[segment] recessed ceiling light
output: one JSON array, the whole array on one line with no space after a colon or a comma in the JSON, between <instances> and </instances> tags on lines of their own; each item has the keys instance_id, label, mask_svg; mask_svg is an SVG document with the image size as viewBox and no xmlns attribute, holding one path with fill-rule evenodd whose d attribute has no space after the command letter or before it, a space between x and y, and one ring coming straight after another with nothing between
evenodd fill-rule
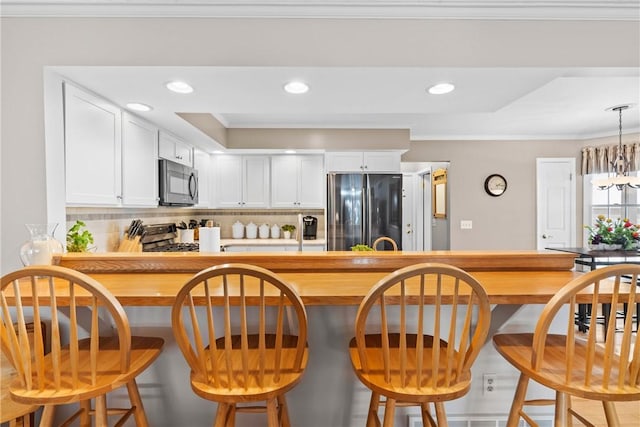
<instances>
[{"instance_id":1,"label":"recessed ceiling light","mask_svg":"<svg viewBox=\"0 0 640 427\"><path fill-rule=\"evenodd\" d=\"M289 93L292 94L303 94L309 91L309 87L306 83L299 81L292 81L287 83L284 86L284 90Z\"/></svg>"},{"instance_id":2,"label":"recessed ceiling light","mask_svg":"<svg viewBox=\"0 0 640 427\"><path fill-rule=\"evenodd\" d=\"M194 89L188 83L181 81L171 81L166 84L166 87L170 90L177 93L185 94L193 92Z\"/></svg>"},{"instance_id":3,"label":"recessed ceiling light","mask_svg":"<svg viewBox=\"0 0 640 427\"><path fill-rule=\"evenodd\" d=\"M126 103L126 107L131 110L142 112L147 112L152 110L153 109L151 106L141 103L134 102Z\"/></svg>"},{"instance_id":4,"label":"recessed ceiling light","mask_svg":"<svg viewBox=\"0 0 640 427\"><path fill-rule=\"evenodd\" d=\"M454 85L450 83L441 83L435 85L428 88L428 92L431 94L439 95L440 94L445 94L451 92L455 89Z\"/></svg>"}]
</instances>

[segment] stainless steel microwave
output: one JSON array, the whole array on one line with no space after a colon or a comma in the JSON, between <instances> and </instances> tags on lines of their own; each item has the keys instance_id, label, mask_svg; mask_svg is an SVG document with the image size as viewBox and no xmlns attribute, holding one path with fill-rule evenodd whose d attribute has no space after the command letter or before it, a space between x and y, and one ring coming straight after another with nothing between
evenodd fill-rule
<instances>
[{"instance_id":1,"label":"stainless steel microwave","mask_svg":"<svg viewBox=\"0 0 640 427\"><path fill-rule=\"evenodd\" d=\"M159 159L159 204L163 206L192 206L198 203L198 175L196 170L188 166L164 159Z\"/></svg>"}]
</instances>

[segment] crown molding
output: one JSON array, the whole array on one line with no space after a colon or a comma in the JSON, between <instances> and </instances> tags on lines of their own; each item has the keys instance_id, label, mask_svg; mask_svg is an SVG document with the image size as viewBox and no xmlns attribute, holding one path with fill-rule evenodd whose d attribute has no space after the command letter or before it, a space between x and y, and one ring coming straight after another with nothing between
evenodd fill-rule
<instances>
[{"instance_id":1,"label":"crown molding","mask_svg":"<svg viewBox=\"0 0 640 427\"><path fill-rule=\"evenodd\" d=\"M367 1L321 0L191 0L177 2L173 0L85 0L81 2L58 0L0 0L0 16L7 17L180 17L263 18L316 18L381 19L385 18L402 19L472 19L525 20L613 20L640 21L640 2L636 0L561 0L557 1L523 0L518 1L506 0L421 0L371 0Z\"/></svg>"}]
</instances>

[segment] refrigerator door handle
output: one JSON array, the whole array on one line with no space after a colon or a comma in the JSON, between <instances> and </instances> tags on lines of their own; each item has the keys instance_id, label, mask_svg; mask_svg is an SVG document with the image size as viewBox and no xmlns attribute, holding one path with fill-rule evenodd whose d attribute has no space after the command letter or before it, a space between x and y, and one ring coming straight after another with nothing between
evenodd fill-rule
<instances>
[{"instance_id":1,"label":"refrigerator door handle","mask_svg":"<svg viewBox=\"0 0 640 427\"><path fill-rule=\"evenodd\" d=\"M328 227L329 239L327 243L327 251L335 250L336 244L336 235L335 212L335 199L336 195L335 188L335 175L329 173L328 177L328 201L327 205L328 217Z\"/></svg>"},{"instance_id":2,"label":"refrigerator door handle","mask_svg":"<svg viewBox=\"0 0 640 427\"><path fill-rule=\"evenodd\" d=\"M363 192L363 196L365 199L365 203L363 203L363 210L364 208L363 217L364 217L363 226L364 230L363 231L364 244L371 246L372 242L372 231L371 229L372 225L371 190L369 181L367 176L365 176L365 187Z\"/></svg>"}]
</instances>

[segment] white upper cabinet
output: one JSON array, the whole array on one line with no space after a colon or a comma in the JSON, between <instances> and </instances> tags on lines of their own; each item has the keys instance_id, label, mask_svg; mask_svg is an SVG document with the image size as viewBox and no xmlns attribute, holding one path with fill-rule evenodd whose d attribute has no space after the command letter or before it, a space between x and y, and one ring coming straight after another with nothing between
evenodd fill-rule
<instances>
[{"instance_id":1,"label":"white upper cabinet","mask_svg":"<svg viewBox=\"0 0 640 427\"><path fill-rule=\"evenodd\" d=\"M194 152L194 167L198 173L198 203L196 207L208 208L210 206L211 198L210 192L211 186L211 166L212 160L210 154L201 150L195 149Z\"/></svg>"},{"instance_id":2,"label":"white upper cabinet","mask_svg":"<svg viewBox=\"0 0 640 427\"><path fill-rule=\"evenodd\" d=\"M214 197L215 201L215 207L224 208L262 208L269 207L269 156L240 156L232 155L230 156L216 156L214 169L215 183Z\"/></svg>"},{"instance_id":3,"label":"white upper cabinet","mask_svg":"<svg viewBox=\"0 0 640 427\"><path fill-rule=\"evenodd\" d=\"M158 127L123 111L122 120L122 206L153 207L158 205Z\"/></svg>"},{"instance_id":4,"label":"white upper cabinet","mask_svg":"<svg viewBox=\"0 0 640 427\"><path fill-rule=\"evenodd\" d=\"M401 153L396 151L366 151L362 152L345 151L341 152L328 152L325 154L326 172L400 172Z\"/></svg>"},{"instance_id":5,"label":"white upper cabinet","mask_svg":"<svg viewBox=\"0 0 640 427\"><path fill-rule=\"evenodd\" d=\"M64 87L65 95L64 108L65 158L66 200L67 204L88 205L109 205L118 206L121 202L121 141L122 129L120 109L93 95L66 83Z\"/></svg>"},{"instance_id":6,"label":"white upper cabinet","mask_svg":"<svg viewBox=\"0 0 640 427\"><path fill-rule=\"evenodd\" d=\"M193 168L193 147L184 141L164 131L160 131L159 136L159 157L165 159L170 160Z\"/></svg>"},{"instance_id":7,"label":"white upper cabinet","mask_svg":"<svg viewBox=\"0 0 640 427\"><path fill-rule=\"evenodd\" d=\"M272 156L271 180L271 207L276 208L322 208L324 204L324 172L322 155L303 155L297 156L287 155Z\"/></svg>"}]
</instances>

